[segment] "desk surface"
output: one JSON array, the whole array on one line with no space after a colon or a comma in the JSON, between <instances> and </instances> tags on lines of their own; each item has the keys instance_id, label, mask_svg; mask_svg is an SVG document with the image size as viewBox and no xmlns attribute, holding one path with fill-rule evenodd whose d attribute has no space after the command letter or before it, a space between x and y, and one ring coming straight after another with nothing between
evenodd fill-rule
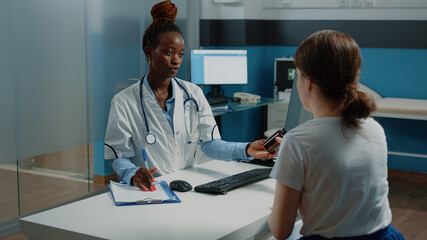
<instances>
[{"instance_id":1,"label":"desk surface","mask_svg":"<svg viewBox=\"0 0 427 240\"><path fill-rule=\"evenodd\" d=\"M214 105L211 107L227 106L227 105L231 107L232 108L232 112L235 112L242 111L254 108L261 107L274 103L279 102L285 101L286 100L282 100L270 98L261 98L261 101L253 104L245 102L230 102L227 104L222 104ZM223 112L216 112L217 111L213 112L214 117L215 116L219 116L227 113L229 113L225 111Z\"/></svg>"},{"instance_id":2,"label":"desk surface","mask_svg":"<svg viewBox=\"0 0 427 240\"><path fill-rule=\"evenodd\" d=\"M113 202L110 192L104 193L66 205L25 217L20 219L20 228L23 233L38 239L87 239L207 239L246 239L254 237L268 236L269 232L267 222L273 204L275 181L271 178L230 191L227 195L211 195L192 191L183 193L176 192L177 196L181 199L181 203L160 204L152 205L116 206ZM262 166L243 163L216 161L215 160L194 167L160 177L159 179L169 182L173 180L180 179L188 181L193 187L203 183Z\"/></svg>"}]
</instances>

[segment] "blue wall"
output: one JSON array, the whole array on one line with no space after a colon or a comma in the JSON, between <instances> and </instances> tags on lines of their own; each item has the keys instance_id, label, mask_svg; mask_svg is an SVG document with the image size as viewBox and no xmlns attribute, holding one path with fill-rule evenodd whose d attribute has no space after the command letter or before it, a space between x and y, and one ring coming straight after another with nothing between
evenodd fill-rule
<instances>
[{"instance_id":1,"label":"blue wall","mask_svg":"<svg viewBox=\"0 0 427 240\"><path fill-rule=\"evenodd\" d=\"M362 68L361 82L378 92L381 96L386 97L411 98L427 99L427 49L398 49L368 48L362 48L361 50L363 59Z\"/></svg>"},{"instance_id":2,"label":"blue wall","mask_svg":"<svg viewBox=\"0 0 427 240\"><path fill-rule=\"evenodd\" d=\"M362 66L361 82L376 91L384 97L414 98L427 99L427 49L403 49L361 48L363 61ZM274 46L248 46L244 47L220 47L226 49L248 49L248 85L223 86L225 96L232 96L235 91L241 91L258 94L264 97L273 97L274 69L274 59L285 56L293 56L298 47ZM378 118L384 128L388 139L388 146L390 151L403 152L421 154L427 154L427 121ZM222 139L229 141L251 141L264 137L259 134L261 130L260 109L229 114L222 117ZM389 155L389 168L408 171L427 172L427 158L394 156Z\"/></svg>"}]
</instances>

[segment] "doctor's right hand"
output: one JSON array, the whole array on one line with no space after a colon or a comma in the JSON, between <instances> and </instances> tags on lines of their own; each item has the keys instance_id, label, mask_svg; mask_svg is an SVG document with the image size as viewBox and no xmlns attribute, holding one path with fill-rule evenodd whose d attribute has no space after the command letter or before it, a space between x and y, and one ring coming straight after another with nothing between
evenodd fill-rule
<instances>
[{"instance_id":1,"label":"doctor's right hand","mask_svg":"<svg viewBox=\"0 0 427 240\"><path fill-rule=\"evenodd\" d=\"M139 188L140 190L145 191L149 190L152 191L156 190L155 186L152 183L155 181L152 175L153 173L157 171L157 168L154 168L150 170L144 167L140 167L135 173L135 174L133 178L133 185Z\"/></svg>"}]
</instances>

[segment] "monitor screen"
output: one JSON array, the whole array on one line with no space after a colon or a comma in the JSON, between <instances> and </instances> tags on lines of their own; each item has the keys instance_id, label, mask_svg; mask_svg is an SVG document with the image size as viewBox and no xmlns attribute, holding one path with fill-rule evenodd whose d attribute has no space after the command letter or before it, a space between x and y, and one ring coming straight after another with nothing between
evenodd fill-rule
<instances>
[{"instance_id":1,"label":"monitor screen","mask_svg":"<svg viewBox=\"0 0 427 240\"><path fill-rule=\"evenodd\" d=\"M294 59L292 58L288 58L285 57L281 58L276 58L274 64L274 70L275 70L274 74L275 84L277 87L278 91L285 91L285 89L289 89L292 88L295 75L296 71L296 67L294 65Z\"/></svg>"},{"instance_id":2,"label":"monitor screen","mask_svg":"<svg viewBox=\"0 0 427 240\"><path fill-rule=\"evenodd\" d=\"M247 50L232 50L206 49L196 49L191 51L191 82L195 84L208 85L244 84L248 83L247 74Z\"/></svg>"}]
</instances>

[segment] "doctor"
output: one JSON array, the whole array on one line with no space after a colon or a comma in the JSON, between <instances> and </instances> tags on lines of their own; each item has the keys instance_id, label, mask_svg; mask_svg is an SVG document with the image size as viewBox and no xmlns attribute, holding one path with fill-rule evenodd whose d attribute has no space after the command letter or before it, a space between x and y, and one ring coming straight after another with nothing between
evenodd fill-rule
<instances>
[{"instance_id":1,"label":"doctor","mask_svg":"<svg viewBox=\"0 0 427 240\"><path fill-rule=\"evenodd\" d=\"M153 17L153 22L146 30L143 37L143 50L148 61L149 71L140 81L117 94L112 100L105 139L105 159L114 159L112 165L120 180L136 186L145 191L155 189L152 184L153 176L158 176L192 166L197 162L195 156L198 144L207 157L229 161L235 161L250 160L250 157L259 158L266 158L270 155L264 148L261 140L250 143L231 143L220 140L220 135L210 107L203 93L199 87L189 82L181 80L175 77L182 63L184 54L184 41L180 29L174 23L177 12L177 7L169 1L163 1L153 6L151 13Z\"/></svg>"}]
</instances>

